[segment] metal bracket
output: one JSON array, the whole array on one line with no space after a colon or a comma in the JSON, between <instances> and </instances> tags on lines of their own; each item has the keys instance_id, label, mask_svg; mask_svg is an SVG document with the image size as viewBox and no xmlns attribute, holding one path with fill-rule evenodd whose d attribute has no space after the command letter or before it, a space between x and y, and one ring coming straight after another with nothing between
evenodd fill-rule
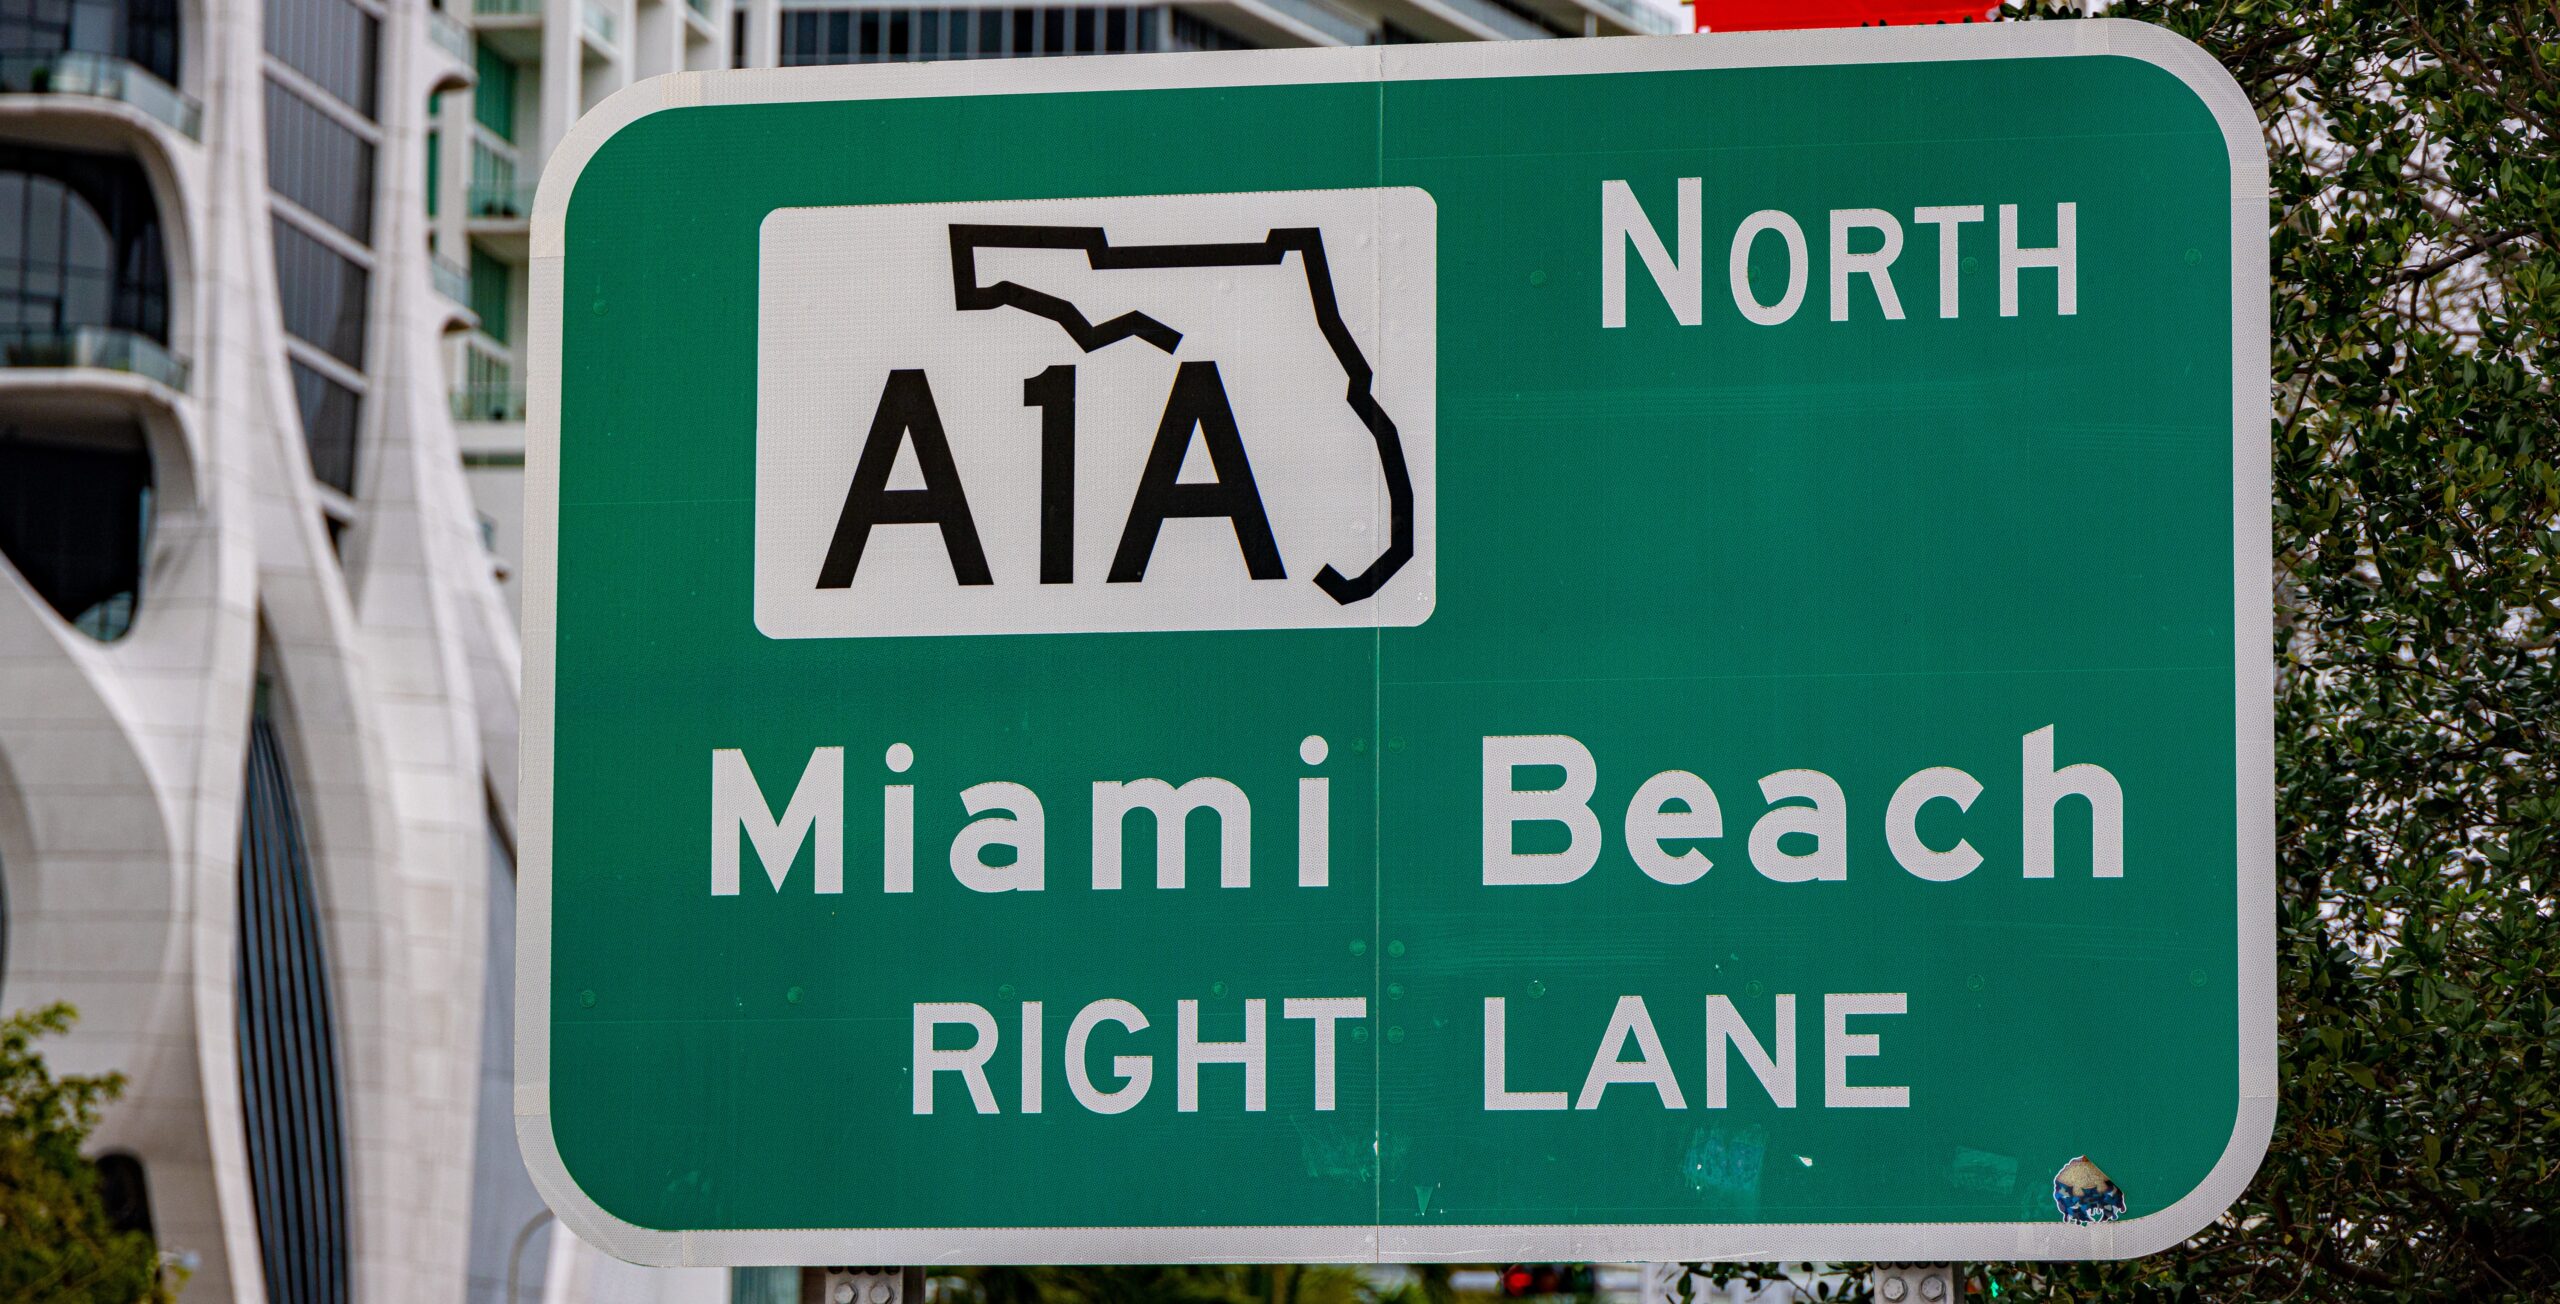
<instances>
[{"instance_id":1,"label":"metal bracket","mask_svg":"<svg viewBox=\"0 0 2560 1304\"><path fill-rule=\"evenodd\" d=\"M868 1266L836 1266L801 1269L800 1304L925 1304L924 1277L922 1267Z\"/></svg>"},{"instance_id":2,"label":"metal bracket","mask_svg":"<svg viewBox=\"0 0 2560 1304\"><path fill-rule=\"evenodd\" d=\"M1953 1304L1958 1299L1956 1274L1953 1266L1945 1264L1877 1264L1870 1267L1870 1285L1874 1299L1885 1304Z\"/></svg>"}]
</instances>

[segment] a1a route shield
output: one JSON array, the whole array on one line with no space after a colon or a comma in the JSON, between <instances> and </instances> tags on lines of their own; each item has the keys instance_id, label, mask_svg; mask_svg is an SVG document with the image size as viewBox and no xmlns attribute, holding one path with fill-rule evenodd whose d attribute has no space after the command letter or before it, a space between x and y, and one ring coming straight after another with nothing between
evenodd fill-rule
<instances>
[{"instance_id":1,"label":"a1a route shield","mask_svg":"<svg viewBox=\"0 0 2560 1304\"><path fill-rule=\"evenodd\" d=\"M2194 48L2138 24L2082 22L1984 28L706 74L654 81L607 102L559 150L535 223L517 1122L537 1184L581 1237L653 1262L1970 1258L2132 1255L2170 1245L2226 1207L2253 1171L2273 1116L2264 163L2246 102Z\"/></svg>"}]
</instances>

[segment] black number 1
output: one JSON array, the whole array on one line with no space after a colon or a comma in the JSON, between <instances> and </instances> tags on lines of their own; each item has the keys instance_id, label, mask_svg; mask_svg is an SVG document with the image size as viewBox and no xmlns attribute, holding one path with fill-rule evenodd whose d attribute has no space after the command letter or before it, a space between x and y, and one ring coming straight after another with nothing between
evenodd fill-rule
<instances>
[{"instance_id":1,"label":"black number 1","mask_svg":"<svg viewBox=\"0 0 2560 1304\"><path fill-rule=\"evenodd\" d=\"M1076 367L1062 364L1047 369L1023 382L1024 406L1041 408L1040 535L1040 582L1044 584L1073 583L1074 507L1074 446Z\"/></svg>"}]
</instances>

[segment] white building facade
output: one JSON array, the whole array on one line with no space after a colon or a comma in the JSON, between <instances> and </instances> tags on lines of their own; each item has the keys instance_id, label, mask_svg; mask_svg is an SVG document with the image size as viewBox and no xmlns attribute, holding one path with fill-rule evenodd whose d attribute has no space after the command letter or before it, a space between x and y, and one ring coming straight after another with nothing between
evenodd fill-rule
<instances>
[{"instance_id":1,"label":"white building facade","mask_svg":"<svg viewBox=\"0 0 2560 1304\"><path fill-rule=\"evenodd\" d=\"M469 85L468 34L416 0L0 0L0 647L0 869L7 939L0 1005L76 1004L80 1026L46 1053L62 1071L122 1071L132 1084L96 1136L120 1222L149 1228L198 1301L460 1300L466 1296L475 1208L490 1180L477 1161L487 940L494 914L511 916L511 838L517 657L511 623L478 532L449 416L444 336L468 319L430 274L424 160L431 95Z\"/></svg>"}]
</instances>

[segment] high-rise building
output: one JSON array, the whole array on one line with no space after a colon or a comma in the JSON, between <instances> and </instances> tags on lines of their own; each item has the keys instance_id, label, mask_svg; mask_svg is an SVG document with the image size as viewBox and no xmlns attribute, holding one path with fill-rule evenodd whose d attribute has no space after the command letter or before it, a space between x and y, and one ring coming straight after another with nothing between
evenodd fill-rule
<instances>
[{"instance_id":1,"label":"high-rise building","mask_svg":"<svg viewBox=\"0 0 2560 1304\"><path fill-rule=\"evenodd\" d=\"M467 323L449 338L450 406L486 537L498 556L512 611L514 568L520 558L528 228L534 192L544 163L577 117L623 86L658 73L730 67L736 16L731 0L443 0L457 17L443 30L472 73L467 88L438 95L430 112L424 169L436 277L467 310Z\"/></svg>"},{"instance_id":2,"label":"high-rise building","mask_svg":"<svg viewBox=\"0 0 2560 1304\"><path fill-rule=\"evenodd\" d=\"M496 1186L471 1139L493 1131L481 1088L488 935L510 915L517 649L463 479L449 412L444 337L472 318L466 290L430 263L425 152L433 97L472 85L471 36L457 17L402 0L0 0L0 658L0 865L6 942L0 1006L72 1001L81 1023L48 1054L65 1071L121 1070L132 1084L96 1136L116 1215L191 1268L190 1301L460 1301L474 1272L472 1224Z\"/></svg>"}]
</instances>

